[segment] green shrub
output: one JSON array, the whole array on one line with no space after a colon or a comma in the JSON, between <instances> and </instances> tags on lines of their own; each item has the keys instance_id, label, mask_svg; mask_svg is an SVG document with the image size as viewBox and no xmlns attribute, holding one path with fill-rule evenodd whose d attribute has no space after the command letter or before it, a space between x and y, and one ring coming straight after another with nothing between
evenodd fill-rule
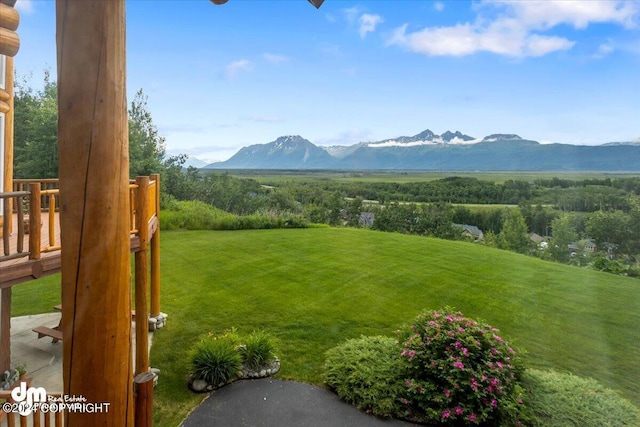
<instances>
[{"instance_id":1,"label":"green shrub","mask_svg":"<svg viewBox=\"0 0 640 427\"><path fill-rule=\"evenodd\" d=\"M167 230L183 229L190 230L196 230L215 229L215 225L221 220L228 217L234 218L234 215L213 207L206 203L198 201L177 201L167 204L169 208L162 211L160 216L161 228Z\"/></svg>"},{"instance_id":2,"label":"green shrub","mask_svg":"<svg viewBox=\"0 0 640 427\"><path fill-rule=\"evenodd\" d=\"M522 377L522 382L527 391L527 405L531 411L534 418L530 425L537 427L562 427L566 426L597 427L640 426L640 410L628 401L620 397L615 391L605 388L593 379L580 378L571 374L565 374L552 371L542 371L530 369L525 372Z\"/></svg>"},{"instance_id":3,"label":"green shrub","mask_svg":"<svg viewBox=\"0 0 640 427\"><path fill-rule=\"evenodd\" d=\"M212 385L217 385L231 381L237 378L242 368L242 358L235 348L235 344L231 339L224 337L207 337L198 343L192 352L191 359L192 374L195 379L203 380Z\"/></svg>"},{"instance_id":4,"label":"green shrub","mask_svg":"<svg viewBox=\"0 0 640 427\"><path fill-rule=\"evenodd\" d=\"M442 425L473 425L478 424L503 425L520 425L520 413L523 408L524 393L517 380L521 369L515 357L515 352L498 334L498 330L488 325L463 317L462 313L446 308L439 311L426 311L418 315L412 324L403 328L399 333L402 359L406 365L405 396L403 401L410 418L429 423L438 423Z\"/></svg>"},{"instance_id":5,"label":"green shrub","mask_svg":"<svg viewBox=\"0 0 640 427\"><path fill-rule=\"evenodd\" d=\"M275 350L273 339L269 334L263 331L255 331L247 336L242 345L238 346L238 351L245 365L254 370L256 370L263 366L272 362L275 358L274 352Z\"/></svg>"},{"instance_id":6,"label":"green shrub","mask_svg":"<svg viewBox=\"0 0 640 427\"><path fill-rule=\"evenodd\" d=\"M308 222L300 215L289 215L283 216L264 214L258 214L238 216L219 209L200 201L178 201L169 198L164 204L166 208L160 214L160 225L163 230L233 230L256 229L297 228L305 228Z\"/></svg>"},{"instance_id":7,"label":"green shrub","mask_svg":"<svg viewBox=\"0 0 640 427\"><path fill-rule=\"evenodd\" d=\"M399 396L402 392L402 374L403 370L398 351L398 346L393 338L375 336L349 340L326 352L325 373L325 378L328 385L337 393L338 397L352 404L360 409L381 417L387 417L396 416L400 411Z\"/></svg>"}]
</instances>

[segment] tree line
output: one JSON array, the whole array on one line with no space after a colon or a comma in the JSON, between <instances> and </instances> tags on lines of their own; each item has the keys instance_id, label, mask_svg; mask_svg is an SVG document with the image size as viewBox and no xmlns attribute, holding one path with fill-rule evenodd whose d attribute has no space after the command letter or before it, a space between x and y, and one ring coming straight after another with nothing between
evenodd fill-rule
<instances>
[{"instance_id":1,"label":"tree line","mask_svg":"<svg viewBox=\"0 0 640 427\"><path fill-rule=\"evenodd\" d=\"M130 177L160 173L162 186L162 207L176 207L175 201L198 201L235 215L261 215L271 217L297 217L295 223L321 223L337 226L369 227L381 231L409 233L448 239L462 239L461 231L452 224L475 225L485 233L485 244L568 263L593 264L604 270L634 271L628 268L636 265L640 250L640 177L571 180L562 178L537 179L532 182L509 180L499 183L468 177L455 176L424 182L319 181L299 179L274 183L234 177L226 173L204 173L192 167L185 168L186 155L167 157L164 138L160 135L149 110L147 96L139 89L129 107ZM42 90L36 91L30 88L27 79L16 78L15 98L15 178L57 178L57 87L46 71ZM593 239L601 252L593 256L580 249L588 239ZM531 233L554 238L543 248L531 241ZM487 205L493 204L514 205L508 209L497 207L471 207L470 204ZM364 212L372 222L362 221Z\"/></svg>"}]
</instances>

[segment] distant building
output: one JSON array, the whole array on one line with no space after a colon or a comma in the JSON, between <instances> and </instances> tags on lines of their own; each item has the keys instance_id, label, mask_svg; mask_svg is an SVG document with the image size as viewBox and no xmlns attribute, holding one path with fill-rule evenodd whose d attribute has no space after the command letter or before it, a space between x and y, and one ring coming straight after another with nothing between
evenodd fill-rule
<instances>
[{"instance_id":1,"label":"distant building","mask_svg":"<svg viewBox=\"0 0 640 427\"><path fill-rule=\"evenodd\" d=\"M469 225L463 224L453 224L454 227L461 229L462 235L469 239L476 241L483 241L484 237L483 232L476 226Z\"/></svg>"},{"instance_id":2,"label":"distant building","mask_svg":"<svg viewBox=\"0 0 640 427\"><path fill-rule=\"evenodd\" d=\"M360 216L359 221L360 226L366 227L370 227L373 225L375 217L374 213L370 212L362 212Z\"/></svg>"},{"instance_id":3,"label":"distant building","mask_svg":"<svg viewBox=\"0 0 640 427\"><path fill-rule=\"evenodd\" d=\"M548 243L549 239L550 238L541 236L536 233L531 233L530 237L529 238L538 248L539 249L545 249L548 247Z\"/></svg>"},{"instance_id":4,"label":"distant building","mask_svg":"<svg viewBox=\"0 0 640 427\"><path fill-rule=\"evenodd\" d=\"M582 250L583 253L594 253L597 247L595 241L591 239L587 239L576 243L572 243L568 244L568 248L571 252L571 256L575 255Z\"/></svg>"}]
</instances>

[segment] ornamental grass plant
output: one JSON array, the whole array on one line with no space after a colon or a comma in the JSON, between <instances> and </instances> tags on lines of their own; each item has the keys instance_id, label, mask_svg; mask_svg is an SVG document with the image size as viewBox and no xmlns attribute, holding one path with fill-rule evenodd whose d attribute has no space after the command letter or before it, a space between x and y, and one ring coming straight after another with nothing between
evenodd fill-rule
<instances>
[{"instance_id":1,"label":"ornamental grass plant","mask_svg":"<svg viewBox=\"0 0 640 427\"><path fill-rule=\"evenodd\" d=\"M217 385L226 383L237 378L242 368L242 358L236 349L233 340L227 337L207 337L199 342L192 351L191 360L191 371L194 379L206 381L208 384Z\"/></svg>"},{"instance_id":2,"label":"ornamental grass plant","mask_svg":"<svg viewBox=\"0 0 640 427\"><path fill-rule=\"evenodd\" d=\"M258 330L253 332L244 339L242 344L237 349L245 365L252 370L256 370L274 361L276 357L274 353L275 349L273 339L267 332L260 330Z\"/></svg>"}]
</instances>

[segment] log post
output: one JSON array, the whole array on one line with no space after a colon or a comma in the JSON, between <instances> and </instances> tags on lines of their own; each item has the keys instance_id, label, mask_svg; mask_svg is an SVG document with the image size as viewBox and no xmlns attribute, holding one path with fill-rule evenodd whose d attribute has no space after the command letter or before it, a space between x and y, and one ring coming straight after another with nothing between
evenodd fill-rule
<instances>
[{"instance_id":1,"label":"log post","mask_svg":"<svg viewBox=\"0 0 640 427\"><path fill-rule=\"evenodd\" d=\"M148 300L147 296L149 283L148 276L148 250L149 232L148 219L149 215L148 208L149 177L136 177L137 190L135 200L135 219L140 245L139 251L135 253L135 302L136 318L135 322L136 340L135 375L149 371L148 338L149 326L148 321L149 317L148 312Z\"/></svg>"},{"instance_id":2,"label":"log post","mask_svg":"<svg viewBox=\"0 0 640 427\"><path fill-rule=\"evenodd\" d=\"M152 413L153 389L155 374L151 372L145 372L136 376L134 380L136 392L135 415L135 427L152 427Z\"/></svg>"},{"instance_id":3,"label":"log post","mask_svg":"<svg viewBox=\"0 0 640 427\"><path fill-rule=\"evenodd\" d=\"M98 426L131 427L134 421L133 404L133 375L131 349L131 278L129 220L129 173L125 54L125 0L95 1L56 0L57 63L58 67L58 133L61 219L63 368L64 394L81 395L89 402L110 404L108 412L96 413L67 412L65 426Z\"/></svg>"},{"instance_id":4,"label":"log post","mask_svg":"<svg viewBox=\"0 0 640 427\"><path fill-rule=\"evenodd\" d=\"M11 298L12 288L10 287L0 289L0 372L3 372L9 369L11 364L10 328L11 320Z\"/></svg>"},{"instance_id":5,"label":"log post","mask_svg":"<svg viewBox=\"0 0 640 427\"><path fill-rule=\"evenodd\" d=\"M157 318L160 314L160 227L159 223L160 219L160 174L152 174L151 179L156 181L155 190L155 214L158 221L158 226L154 234L151 239L151 285L150 294L151 302L150 315Z\"/></svg>"},{"instance_id":6,"label":"log post","mask_svg":"<svg viewBox=\"0 0 640 427\"><path fill-rule=\"evenodd\" d=\"M13 56L18 52L20 44L19 38L16 32L19 24L19 13L14 7L16 0L2 0L0 4L0 54L5 56L4 82L0 82L4 87L0 89L0 113L4 113L4 144L0 144L0 150L4 150L3 155L4 159L3 176L3 188L0 188L0 192L12 192L13 173L13 142L14 128L13 124L14 112L14 61ZM11 360L10 337L11 302L11 287L0 289L0 373L10 368ZM4 210L0 215L0 223L2 227L0 235L7 236L12 230L12 199L10 198L1 203Z\"/></svg>"},{"instance_id":7,"label":"log post","mask_svg":"<svg viewBox=\"0 0 640 427\"><path fill-rule=\"evenodd\" d=\"M13 158L14 152L13 148L14 140L14 58L8 55L5 59L5 68L4 95L7 99L4 102L8 108L4 115L4 178L3 176L4 189L0 189L0 191L8 192L12 192L13 170ZM11 216L4 217L4 221L8 221L9 225L9 231L11 234L13 225L11 221ZM8 204L10 212L13 210L12 199L5 199L4 203ZM4 6L5 10L8 9L13 11L17 14L16 10L8 6Z\"/></svg>"},{"instance_id":8,"label":"log post","mask_svg":"<svg viewBox=\"0 0 640 427\"><path fill-rule=\"evenodd\" d=\"M30 223L29 240L29 251L30 253L29 258L33 260L40 259L41 255L41 190L40 183L29 183L30 198L29 209L30 209L29 218Z\"/></svg>"}]
</instances>

